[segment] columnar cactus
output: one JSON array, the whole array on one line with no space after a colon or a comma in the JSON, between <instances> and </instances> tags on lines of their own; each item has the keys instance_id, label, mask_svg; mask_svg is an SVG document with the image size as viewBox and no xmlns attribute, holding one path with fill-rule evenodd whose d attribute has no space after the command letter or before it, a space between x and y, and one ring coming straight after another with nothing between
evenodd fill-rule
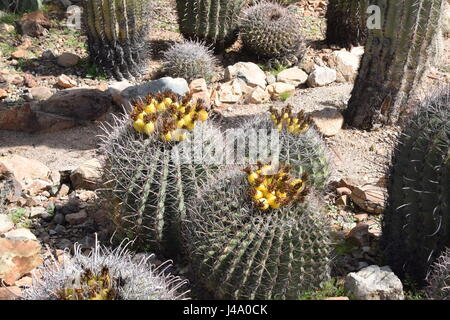
<instances>
[{"instance_id":1,"label":"columnar cactus","mask_svg":"<svg viewBox=\"0 0 450 320\"><path fill-rule=\"evenodd\" d=\"M215 68L217 63L210 49L200 42L190 41L186 41L181 43L177 43L170 47L164 54L164 70L169 76L185 78L188 82L196 79L203 78L207 81L210 81L215 72Z\"/></svg>"},{"instance_id":2,"label":"columnar cactus","mask_svg":"<svg viewBox=\"0 0 450 320\"><path fill-rule=\"evenodd\" d=\"M371 28L365 47L365 52L345 115L346 121L350 126L366 129L373 129L383 125L396 123L411 110L408 109L415 97L415 90L421 82L429 66L436 63L436 58L439 54L439 39L442 35L441 29L444 0L403 0L397 1L371 0L371 4L378 6L380 10L379 20L382 28Z\"/></svg>"},{"instance_id":3,"label":"columnar cactus","mask_svg":"<svg viewBox=\"0 0 450 320\"><path fill-rule=\"evenodd\" d=\"M148 54L149 50L147 38L151 21L150 16L150 5L151 1L143 0L121 0L117 1L83 0L82 3L84 11L84 23L86 28L88 49L90 58L100 70L103 73L118 80L126 78L132 78L140 75L145 72L146 55Z\"/></svg>"},{"instance_id":4,"label":"columnar cactus","mask_svg":"<svg viewBox=\"0 0 450 320\"><path fill-rule=\"evenodd\" d=\"M301 24L300 20L284 7L276 3L264 1L248 8L245 12L240 22L240 32L244 47L249 51L264 59L268 60L268 64L272 67L289 66L298 63L305 53L305 48L304 41L301 30Z\"/></svg>"},{"instance_id":5,"label":"columnar cactus","mask_svg":"<svg viewBox=\"0 0 450 320\"><path fill-rule=\"evenodd\" d=\"M249 0L176 0L177 7L178 19L181 33L188 39L201 40L213 44L216 50L223 50L231 45L236 41L238 34L238 20L242 10Z\"/></svg>"},{"instance_id":6,"label":"columnar cactus","mask_svg":"<svg viewBox=\"0 0 450 320\"><path fill-rule=\"evenodd\" d=\"M10 12L20 13L25 12L30 12L34 11L39 10L42 8L42 0L0 0L0 10L4 10Z\"/></svg>"},{"instance_id":7,"label":"columnar cactus","mask_svg":"<svg viewBox=\"0 0 450 320\"><path fill-rule=\"evenodd\" d=\"M327 9L326 15L327 23L326 40L329 45L337 45L343 47L350 47L364 44L367 38L368 31L367 24L367 16L366 12L368 7L369 0L330 0Z\"/></svg>"},{"instance_id":8,"label":"columnar cactus","mask_svg":"<svg viewBox=\"0 0 450 320\"><path fill-rule=\"evenodd\" d=\"M429 298L436 300L450 300L450 250L448 247L441 256L437 260L432 266L429 273L427 277L427 281L428 285L426 291Z\"/></svg>"},{"instance_id":9,"label":"columnar cactus","mask_svg":"<svg viewBox=\"0 0 450 320\"><path fill-rule=\"evenodd\" d=\"M209 151L218 132L209 122L200 122L206 120L208 114L197 105L192 106L188 103L189 97L180 101L173 95L162 94L155 96L150 95L142 102L137 102L131 116L132 120L127 116L117 119L112 128L105 128L102 148L106 156L104 171L104 195L111 205L111 217L117 228L118 233L132 239L136 239L136 245L160 252L164 249L165 254L178 255L180 246L180 223L185 217L185 198L191 194L193 187L207 177L208 173L214 171L217 164L208 162Z\"/></svg>"},{"instance_id":10,"label":"columnar cactus","mask_svg":"<svg viewBox=\"0 0 450 320\"><path fill-rule=\"evenodd\" d=\"M170 261L166 261L157 267L149 262L153 255L145 255L138 259L127 248L131 242L123 242L116 248L112 250L102 246L97 241L95 246L88 255L83 253L79 244L74 245L74 256L64 259L60 262L48 260L44 266L39 269L40 277L33 277L32 286L24 290L22 299L29 300L185 300L187 291L180 291L188 282L176 276L168 274L167 270L170 266Z\"/></svg>"},{"instance_id":11,"label":"columnar cactus","mask_svg":"<svg viewBox=\"0 0 450 320\"><path fill-rule=\"evenodd\" d=\"M318 288L321 284L329 279L330 244L326 219L314 195L304 195L308 181L304 177L290 182L290 177L281 171L269 176L262 175L260 171L247 168L247 174L239 170L225 171L199 189L196 195L189 203L188 215L183 227L190 262L198 280L218 299L296 299L303 293ZM284 181L294 189L279 187L279 181ZM287 202L293 195L300 195L299 201Z\"/></svg>"},{"instance_id":12,"label":"columnar cactus","mask_svg":"<svg viewBox=\"0 0 450 320\"><path fill-rule=\"evenodd\" d=\"M393 156L393 162L390 182L388 186L388 205L385 213L383 225L383 235L388 263L399 276L413 280L422 286L429 266L433 263L446 247L450 247L450 98L450 86L438 95L423 102L411 122L406 128Z\"/></svg>"}]
</instances>

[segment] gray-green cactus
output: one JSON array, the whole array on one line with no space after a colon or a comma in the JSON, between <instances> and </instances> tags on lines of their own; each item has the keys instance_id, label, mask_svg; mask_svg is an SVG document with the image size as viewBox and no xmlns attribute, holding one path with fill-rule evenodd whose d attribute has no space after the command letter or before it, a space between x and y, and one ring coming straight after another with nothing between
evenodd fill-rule
<instances>
[{"instance_id":1,"label":"gray-green cactus","mask_svg":"<svg viewBox=\"0 0 450 320\"><path fill-rule=\"evenodd\" d=\"M181 43L177 43L170 47L164 54L164 70L169 76L185 78L188 82L196 79L203 78L209 82L215 73L216 61L210 49L200 42L190 41L186 41Z\"/></svg>"},{"instance_id":2,"label":"gray-green cactus","mask_svg":"<svg viewBox=\"0 0 450 320\"><path fill-rule=\"evenodd\" d=\"M216 169L220 164L208 162L209 150L214 147L214 140L218 132L208 121L197 124L194 130L187 135L185 140L181 142L166 142L161 140L157 134L148 137L135 131L128 116L116 119L116 123L110 128L105 128L102 147L106 155L104 170L104 178L105 186L103 192L104 196L111 205L111 219L116 226L118 233L132 239L136 239L136 245L174 256L180 253L180 224L186 214L185 200L192 194L193 188L207 178L208 174Z\"/></svg>"},{"instance_id":3,"label":"gray-green cactus","mask_svg":"<svg viewBox=\"0 0 450 320\"><path fill-rule=\"evenodd\" d=\"M142 75L146 70L146 59L149 52L149 43L147 40L151 21L150 10L151 1L141 0L121 0L115 1L83 0L83 14L85 27L87 35L87 41L90 59L99 69L99 71L108 76L120 80L127 78L131 78Z\"/></svg>"},{"instance_id":4,"label":"gray-green cactus","mask_svg":"<svg viewBox=\"0 0 450 320\"><path fill-rule=\"evenodd\" d=\"M450 86L434 97L427 99L420 105L416 114L406 128L394 153L392 166L388 188L388 205L384 216L383 229L383 241L388 263L399 276L410 279L422 286L429 267L443 251L446 247L450 247L450 101Z\"/></svg>"},{"instance_id":5,"label":"gray-green cactus","mask_svg":"<svg viewBox=\"0 0 450 320\"><path fill-rule=\"evenodd\" d=\"M427 277L427 281L428 285L426 289L427 295L430 298L436 300L450 300L450 250L448 247L432 266L429 273Z\"/></svg>"},{"instance_id":6,"label":"gray-green cactus","mask_svg":"<svg viewBox=\"0 0 450 320\"><path fill-rule=\"evenodd\" d=\"M0 10L4 10L10 12L19 13L37 11L35 10L40 10L42 7L42 0L0 0Z\"/></svg>"},{"instance_id":7,"label":"gray-green cactus","mask_svg":"<svg viewBox=\"0 0 450 320\"><path fill-rule=\"evenodd\" d=\"M40 278L33 277L33 285L24 290L22 298L26 300L185 300L187 292L183 288L187 282L179 277L170 274L166 271L171 266L171 261L166 261L157 267L149 262L153 255L145 255L138 258L128 250L131 242L123 242L113 250L102 246L97 242L88 255L83 253L81 245L75 243L73 256L65 259L60 263L48 259L45 265L39 268Z\"/></svg>"},{"instance_id":8,"label":"gray-green cactus","mask_svg":"<svg viewBox=\"0 0 450 320\"><path fill-rule=\"evenodd\" d=\"M367 20L367 11L369 0L330 0L327 9L326 15L327 23L326 40L329 45L336 45L349 48L350 46L364 45L368 35Z\"/></svg>"},{"instance_id":9,"label":"gray-green cactus","mask_svg":"<svg viewBox=\"0 0 450 320\"><path fill-rule=\"evenodd\" d=\"M274 2L263 1L245 10L244 14L240 21L240 32L244 48L263 59L268 60L268 64L272 67L289 66L298 63L305 53L305 48L303 36L301 30L301 22L297 17L284 7Z\"/></svg>"},{"instance_id":10,"label":"gray-green cactus","mask_svg":"<svg viewBox=\"0 0 450 320\"><path fill-rule=\"evenodd\" d=\"M216 50L223 50L231 45L236 41L238 34L238 22L241 12L249 0L176 0L177 7L178 19L181 33L188 39L205 41L208 43L213 44Z\"/></svg>"},{"instance_id":11,"label":"gray-green cactus","mask_svg":"<svg viewBox=\"0 0 450 320\"><path fill-rule=\"evenodd\" d=\"M189 203L188 215L183 228L187 246L187 253L197 280L205 286L217 299L296 299L303 293L318 288L321 284L329 279L330 243L328 236L326 217L312 194L306 197L306 203L293 203L285 207L263 211L256 207L250 198L248 181L245 174L239 170L224 172L198 190Z\"/></svg>"}]
</instances>

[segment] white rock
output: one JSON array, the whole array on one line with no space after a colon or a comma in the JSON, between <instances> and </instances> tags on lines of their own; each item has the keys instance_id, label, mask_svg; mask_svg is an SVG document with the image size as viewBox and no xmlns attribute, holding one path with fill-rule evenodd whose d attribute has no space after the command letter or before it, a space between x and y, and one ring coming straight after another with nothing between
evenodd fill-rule
<instances>
[{"instance_id":1,"label":"white rock","mask_svg":"<svg viewBox=\"0 0 450 320\"><path fill-rule=\"evenodd\" d=\"M350 52L352 54L357 56L361 58L364 54L365 51L363 46L359 46L357 47L353 47Z\"/></svg>"},{"instance_id":2,"label":"white rock","mask_svg":"<svg viewBox=\"0 0 450 320\"><path fill-rule=\"evenodd\" d=\"M119 107L121 107L127 103L127 99L125 98L121 95L122 91L133 85L126 79L121 81L116 81L112 83L108 86L108 92L110 93L113 100L115 104Z\"/></svg>"},{"instance_id":3,"label":"white rock","mask_svg":"<svg viewBox=\"0 0 450 320\"><path fill-rule=\"evenodd\" d=\"M279 98L282 93L289 93L290 95L294 93L295 91L295 87L294 85L280 82L275 82L277 83L272 84L267 87L267 90L273 99L275 99Z\"/></svg>"},{"instance_id":4,"label":"white rock","mask_svg":"<svg viewBox=\"0 0 450 320\"><path fill-rule=\"evenodd\" d=\"M9 231L14 228L14 224L9 217L5 214L0 214L0 234L2 234Z\"/></svg>"},{"instance_id":5,"label":"white rock","mask_svg":"<svg viewBox=\"0 0 450 320\"><path fill-rule=\"evenodd\" d=\"M19 229L12 230L4 234L5 238L12 240L20 241L25 240L37 240L36 236L28 229L24 228L17 228Z\"/></svg>"},{"instance_id":6,"label":"white rock","mask_svg":"<svg viewBox=\"0 0 450 320\"><path fill-rule=\"evenodd\" d=\"M403 287L400 280L391 270L388 266L380 268L380 266L372 265L354 273L349 273L346 278L345 283L345 289L352 294L353 297L358 300L404 300Z\"/></svg>"},{"instance_id":7,"label":"white rock","mask_svg":"<svg viewBox=\"0 0 450 320\"><path fill-rule=\"evenodd\" d=\"M243 94L243 93L240 82L238 79L231 81L220 85L220 87L218 91L218 98L221 103L237 103L241 98Z\"/></svg>"},{"instance_id":8,"label":"white rock","mask_svg":"<svg viewBox=\"0 0 450 320\"><path fill-rule=\"evenodd\" d=\"M226 68L224 76L225 81L230 81L234 79L238 78L244 81L251 86L259 86L264 89L266 86L266 76L263 70L259 66L254 63L248 62L239 62L234 65L230 66Z\"/></svg>"},{"instance_id":9,"label":"white rock","mask_svg":"<svg viewBox=\"0 0 450 320\"><path fill-rule=\"evenodd\" d=\"M314 69L309 76L307 82L310 87L317 87L324 86L331 83L335 81L337 76L336 70L331 69L327 67L323 67L319 66Z\"/></svg>"},{"instance_id":10,"label":"white rock","mask_svg":"<svg viewBox=\"0 0 450 320\"><path fill-rule=\"evenodd\" d=\"M256 104L260 104L269 101L271 96L267 90L263 90L261 87L257 87L250 95L247 99L247 102L249 103Z\"/></svg>"},{"instance_id":11,"label":"white rock","mask_svg":"<svg viewBox=\"0 0 450 320\"><path fill-rule=\"evenodd\" d=\"M280 82L290 84L296 86L296 87L302 84L306 83L306 82L308 78L308 74L301 69L297 67L293 67L285 70L279 73L277 77L277 82Z\"/></svg>"},{"instance_id":12,"label":"white rock","mask_svg":"<svg viewBox=\"0 0 450 320\"><path fill-rule=\"evenodd\" d=\"M353 82L356 78L358 72L360 61L360 57L343 49L339 51L334 51L330 57L329 62L329 66L335 69L337 73L337 77L336 82Z\"/></svg>"}]
</instances>

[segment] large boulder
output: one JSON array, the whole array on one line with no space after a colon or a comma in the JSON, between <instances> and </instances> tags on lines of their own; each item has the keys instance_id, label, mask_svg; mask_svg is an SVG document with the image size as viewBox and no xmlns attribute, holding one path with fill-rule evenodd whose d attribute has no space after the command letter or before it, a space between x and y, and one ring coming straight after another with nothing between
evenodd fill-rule
<instances>
[{"instance_id":1,"label":"large boulder","mask_svg":"<svg viewBox=\"0 0 450 320\"><path fill-rule=\"evenodd\" d=\"M357 300L404 300L403 286L400 280L391 270L388 266L382 267L372 265L354 273L349 273L345 280L345 289L350 292L353 298Z\"/></svg>"}]
</instances>

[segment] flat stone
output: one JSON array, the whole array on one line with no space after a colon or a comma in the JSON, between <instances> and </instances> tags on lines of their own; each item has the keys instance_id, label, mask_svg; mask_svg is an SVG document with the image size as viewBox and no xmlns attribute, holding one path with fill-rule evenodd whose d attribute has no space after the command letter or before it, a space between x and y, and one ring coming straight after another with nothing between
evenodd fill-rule
<instances>
[{"instance_id":1,"label":"flat stone","mask_svg":"<svg viewBox=\"0 0 450 320\"><path fill-rule=\"evenodd\" d=\"M277 82L280 82L290 84L296 86L296 87L302 84L306 83L306 82L308 78L308 74L301 69L297 67L295 67L284 70L277 75Z\"/></svg>"},{"instance_id":2,"label":"flat stone","mask_svg":"<svg viewBox=\"0 0 450 320\"><path fill-rule=\"evenodd\" d=\"M219 99L221 103L234 104L240 101L243 95L243 92L241 86L241 82L238 80L233 80L228 82L227 82L220 85L220 87L218 91L218 99Z\"/></svg>"},{"instance_id":3,"label":"flat stone","mask_svg":"<svg viewBox=\"0 0 450 320\"><path fill-rule=\"evenodd\" d=\"M273 99L278 99L282 93L287 93L291 95L296 92L295 91L295 87L294 85L280 82L277 82L268 86L267 85L267 90Z\"/></svg>"},{"instance_id":4,"label":"flat stone","mask_svg":"<svg viewBox=\"0 0 450 320\"><path fill-rule=\"evenodd\" d=\"M87 219L87 214L85 210L81 210L80 212L68 214L65 217L67 223L71 225L76 225L84 223Z\"/></svg>"},{"instance_id":5,"label":"flat stone","mask_svg":"<svg viewBox=\"0 0 450 320\"><path fill-rule=\"evenodd\" d=\"M331 69L327 67L324 67L318 66L311 72L308 78L307 82L310 87L318 87L327 85L335 81L337 76L336 70Z\"/></svg>"},{"instance_id":6,"label":"flat stone","mask_svg":"<svg viewBox=\"0 0 450 320\"><path fill-rule=\"evenodd\" d=\"M9 231L13 229L14 228L14 224L9 217L5 214L0 214L0 235Z\"/></svg>"},{"instance_id":7,"label":"flat stone","mask_svg":"<svg viewBox=\"0 0 450 320\"><path fill-rule=\"evenodd\" d=\"M260 87L257 87L257 88L253 90L249 97L247 98L247 102L249 103L256 104L260 104L269 101L271 97L270 93L266 90L264 90Z\"/></svg>"},{"instance_id":8,"label":"flat stone","mask_svg":"<svg viewBox=\"0 0 450 320\"><path fill-rule=\"evenodd\" d=\"M82 164L71 173L70 177L72 185L75 189L81 189L94 190L98 187L101 182L101 170L102 166L101 162L97 159L90 159Z\"/></svg>"},{"instance_id":9,"label":"flat stone","mask_svg":"<svg viewBox=\"0 0 450 320\"><path fill-rule=\"evenodd\" d=\"M366 212L374 214L381 214L384 212L387 198L387 192L386 188L381 187L372 185L364 185L360 187L354 187L350 196L352 200L356 203L356 205Z\"/></svg>"},{"instance_id":10,"label":"flat stone","mask_svg":"<svg viewBox=\"0 0 450 320\"><path fill-rule=\"evenodd\" d=\"M49 98L53 95L53 91L49 88L40 86L38 87L34 87L29 89L29 92L34 100L41 101L45 100Z\"/></svg>"},{"instance_id":11,"label":"flat stone","mask_svg":"<svg viewBox=\"0 0 450 320\"><path fill-rule=\"evenodd\" d=\"M60 87L67 88L72 88L76 86L77 85L76 82L66 75L62 74L57 79L57 83Z\"/></svg>"},{"instance_id":12,"label":"flat stone","mask_svg":"<svg viewBox=\"0 0 450 320\"><path fill-rule=\"evenodd\" d=\"M14 176L22 185L25 185L33 182L33 181L38 179L54 183L55 184L59 184L59 173L53 172L45 165L39 161L34 159L30 159L17 155L13 155L5 157L0 157L0 163L4 165Z\"/></svg>"},{"instance_id":13,"label":"flat stone","mask_svg":"<svg viewBox=\"0 0 450 320\"><path fill-rule=\"evenodd\" d=\"M31 207L29 215L29 218L33 219L42 217L43 215L47 214L47 209L41 206L37 206L39 207Z\"/></svg>"},{"instance_id":14,"label":"flat stone","mask_svg":"<svg viewBox=\"0 0 450 320\"><path fill-rule=\"evenodd\" d=\"M63 67L70 67L75 66L78 62L80 58L78 55L71 53L67 52L63 52L57 59L57 64Z\"/></svg>"},{"instance_id":15,"label":"flat stone","mask_svg":"<svg viewBox=\"0 0 450 320\"><path fill-rule=\"evenodd\" d=\"M311 118L315 124L318 131L327 137L333 136L339 133L344 123L344 118L342 114L337 109L331 108L323 108L325 109L315 111L311 113Z\"/></svg>"},{"instance_id":16,"label":"flat stone","mask_svg":"<svg viewBox=\"0 0 450 320\"><path fill-rule=\"evenodd\" d=\"M4 234L5 238L12 240L20 241L27 240L37 240L36 236L28 229L24 228L19 228L10 231Z\"/></svg>"},{"instance_id":17,"label":"flat stone","mask_svg":"<svg viewBox=\"0 0 450 320\"><path fill-rule=\"evenodd\" d=\"M234 79L241 79L246 83L251 86L259 86L264 89L266 86L266 76L263 70L259 66L254 63L250 62L239 62L231 66L229 66L225 69L224 78L225 81L230 81Z\"/></svg>"}]
</instances>

